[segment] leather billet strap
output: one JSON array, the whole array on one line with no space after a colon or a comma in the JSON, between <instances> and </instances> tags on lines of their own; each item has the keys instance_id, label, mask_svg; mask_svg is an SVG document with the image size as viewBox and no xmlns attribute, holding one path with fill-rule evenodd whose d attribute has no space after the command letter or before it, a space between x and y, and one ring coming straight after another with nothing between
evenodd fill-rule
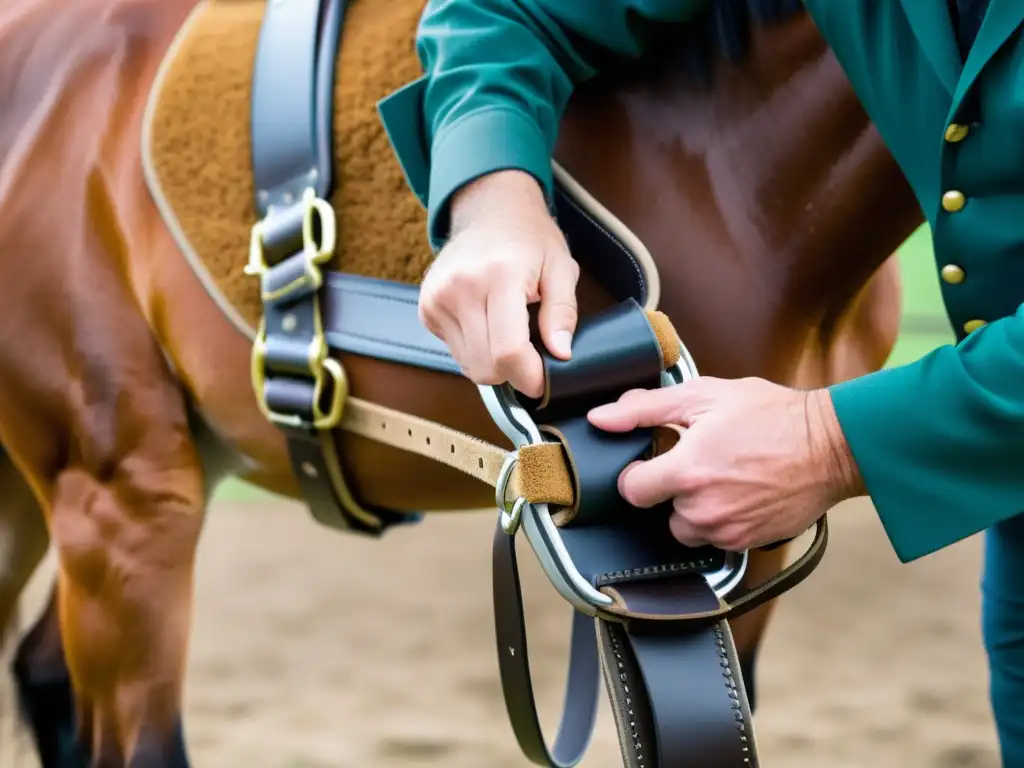
<instances>
[{"instance_id":1,"label":"leather billet strap","mask_svg":"<svg viewBox=\"0 0 1024 768\"><path fill-rule=\"evenodd\" d=\"M514 540L498 522L494 538L494 602L499 661L507 708L520 746L535 764L553 766L574 765L582 756L592 730L596 692L583 673L600 656L617 722L625 765L645 768L694 767L746 768L758 764L748 703L726 620L772 599L805 578L820 560L826 542L824 519L810 551L778 576L730 603L716 594L705 576L725 566L727 553L713 547L687 548L669 534L670 503L650 509L634 508L617 493L617 477L628 463L651 456L655 430L639 429L623 434L603 432L589 424L585 415L591 406L615 400L628 389L660 387L663 357L658 340L638 304L627 301L580 324L570 362L557 361L541 349L547 373L547 389L540 401L521 400L546 438L561 445L573 474L574 505L551 512L569 559L586 581L614 599L611 605L596 609L597 632L584 632L580 623L595 621L578 613L574 618L572 658L561 728L552 752L545 747L533 701Z\"/></svg>"},{"instance_id":2,"label":"leather billet strap","mask_svg":"<svg viewBox=\"0 0 1024 768\"><path fill-rule=\"evenodd\" d=\"M333 256L336 223L333 210L325 201L332 189L334 76L345 6L344 0L271 0L265 9L254 66L251 121L252 164L260 222L254 227L248 273L260 279L264 312L253 350L253 386L262 412L285 433L292 469L311 514L322 524L347 531L379 535L391 525L419 520L420 516L363 507L348 490L341 461L330 431L339 423L347 391L344 369L330 357L323 322L323 267Z\"/></svg>"},{"instance_id":3,"label":"leather billet strap","mask_svg":"<svg viewBox=\"0 0 1024 768\"><path fill-rule=\"evenodd\" d=\"M265 217L270 206L287 207L300 200L306 188L312 188L318 197L325 198L330 192L333 180L333 103L335 66L345 8L345 0L269 0L264 13L254 65L251 112L252 162L258 211Z\"/></svg>"}]
</instances>

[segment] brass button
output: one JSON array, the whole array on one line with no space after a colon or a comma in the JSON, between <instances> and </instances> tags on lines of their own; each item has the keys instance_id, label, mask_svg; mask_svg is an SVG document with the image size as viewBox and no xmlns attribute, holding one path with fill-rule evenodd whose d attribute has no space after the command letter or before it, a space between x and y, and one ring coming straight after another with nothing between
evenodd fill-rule
<instances>
[{"instance_id":1,"label":"brass button","mask_svg":"<svg viewBox=\"0 0 1024 768\"><path fill-rule=\"evenodd\" d=\"M987 325L987 322L979 319L974 319L964 323L963 328L964 331L969 334Z\"/></svg>"},{"instance_id":2,"label":"brass button","mask_svg":"<svg viewBox=\"0 0 1024 768\"><path fill-rule=\"evenodd\" d=\"M956 143L964 139L969 134L969 127L966 125L951 123L946 129L944 133L945 140L950 143Z\"/></svg>"},{"instance_id":3,"label":"brass button","mask_svg":"<svg viewBox=\"0 0 1024 768\"><path fill-rule=\"evenodd\" d=\"M963 193L957 190L951 190L944 193L942 197L942 208L946 211L951 213L959 211L963 209L966 203L966 199Z\"/></svg>"},{"instance_id":4,"label":"brass button","mask_svg":"<svg viewBox=\"0 0 1024 768\"><path fill-rule=\"evenodd\" d=\"M954 264L948 264L943 266L940 273L943 281L950 284L960 284L965 278L965 273L962 268Z\"/></svg>"}]
</instances>

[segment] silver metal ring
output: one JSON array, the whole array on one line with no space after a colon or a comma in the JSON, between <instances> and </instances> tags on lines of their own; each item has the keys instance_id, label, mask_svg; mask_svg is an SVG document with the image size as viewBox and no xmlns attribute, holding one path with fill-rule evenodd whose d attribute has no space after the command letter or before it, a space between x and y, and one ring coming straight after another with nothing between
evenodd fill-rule
<instances>
[{"instance_id":1,"label":"silver metal ring","mask_svg":"<svg viewBox=\"0 0 1024 768\"><path fill-rule=\"evenodd\" d=\"M508 535L513 536L517 533L520 527L522 519L522 512L527 502L525 498L521 496L516 499L511 508L511 512L502 507L500 515L500 521L502 529Z\"/></svg>"}]
</instances>

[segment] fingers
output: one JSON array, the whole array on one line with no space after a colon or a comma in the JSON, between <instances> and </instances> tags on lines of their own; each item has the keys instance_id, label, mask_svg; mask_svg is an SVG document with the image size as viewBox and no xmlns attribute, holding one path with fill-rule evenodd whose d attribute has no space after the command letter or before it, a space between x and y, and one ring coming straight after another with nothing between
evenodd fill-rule
<instances>
[{"instance_id":1,"label":"fingers","mask_svg":"<svg viewBox=\"0 0 1024 768\"><path fill-rule=\"evenodd\" d=\"M649 508L674 498L683 491L679 469L684 459L680 445L666 453L648 460L636 462L626 467L619 475L618 488L620 495L628 502L634 506L642 508Z\"/></svg>"},{"instance_id":2,"label":"fingers","mask_svg":"<svg viewBox=\"0 0 1024 768\"><path fill-rule=\"evenodd\" d=\"M540 356L530 340L528 297L524 288L513 285L504 285L494 289L488 296L486 324L490 355L493 362L495 374L501 381L507 381L516 389L530 397L537 398L543 394L544 384L543 364Z\"/></svg>"},{"instance_id":3,"label":"fingers","mask_svg":"<svg viewBox=\"0 0 1024 768\"><path fill-rule=\"evenodd\" d=\"M576 328L578 317L576 290L579 277L579 265L566 251L546 258L540 277L540 293L539 327L542 340L546 348L556 357L565 360L570 359L572 338Z\"/></svg>"},{"instance_id":4,"label":"fingers","mask_svg":"<svg viewBox=\"0 0 1024 768\"><path fill-rule=\"evenodd\" d=\"M464 375L472 379L474 374L466 368L466 362L465 346L459 322L449 313L442 309L438 308L430 312L429 317L425 316L421 305L420 312L420 321L434 335L445 342L455 360L459 363Z\"/></svg>"},{"instance_id":5,"label":"fingers","mask_svg":"<svg viewBox=\"0 0 1024 768\"><path fill-rule=\"evenodd\" d=\"M669 387L650 390L632 390L622 395L618 401L595 408L588 413L588 420L599 429L614 432L625 432L641 427L652 427L673 424L689 426L696 417L706 409L714 389L713 380L706 378L698 378L691 381Z\"/></svg>"},{"instance_id":6,"label":"fingers","mask_svg":"<svg viewBox=\"0 0 1024 768\"><path fill-rule=\"evenodd\" d=\"M692 524L687 518L680 514L676 513L671 516L669 520L669 525L670 531L673 537L682 544L689 547L699 547L704 546L710 543L707 539L702 536L698 527Z\"/></svg>"}]
</instances>

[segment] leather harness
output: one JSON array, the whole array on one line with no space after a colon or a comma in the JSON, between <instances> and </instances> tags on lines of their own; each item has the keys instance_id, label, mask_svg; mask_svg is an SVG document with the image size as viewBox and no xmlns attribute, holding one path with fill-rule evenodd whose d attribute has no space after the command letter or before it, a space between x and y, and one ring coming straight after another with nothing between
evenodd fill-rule
<instances>
[{"instance_id":1,"label":"leather harness","mask_svg":"<svg viewBox=\"0 0 1024 768\"><path fill-rule=\"evenodd\" d=\"M806 578L822 558L828 535L824 516L808 551L778 576L752 590L741 590L748 554L684 547L668 534L669 505L647 510L630 507L617 492L616 477L629 462L651 455L656 433L642 429L620 436L592 428L585 418L589 407L617 399L625 390L674 384L698 375L683 345L666 351L643 308L649 287L633 255L558 184L555 215L580 263L619 303L579 324L571 362L558 361L543 351L547 391L540 402L521 397L507 386L479 388L489 411L515 448L510 452L444 426L349 396L344 370L332 353L349 353L451 373L461 373L443 344L419 325L416 286L321 270L334 254L335 218L327 199L332 186L334 73L345 8L344 0L268 0L255 62L252 95L252 161L261 221L254 227L247 273L260 278L264 313L252 353L252 381L262 412L286 435L293 469L313 518L329 527L374 536L421 516L364 507L347 488L334 432L345 429L441 461L494 486L499 513L493 544L493 582L497 649L503 692L513 729L526 758L541 766L577 765L587 748L594 724L602 669L618 730L624 764L630 768L748 768L758 763L750 712L728 621L774 598ZM574 608L569 673L561 727L550 751L541 732L532 690L514 540L522 530L552 583ZM568 493L552 491L556 475Z\"/></svg>"}]
</instances>

